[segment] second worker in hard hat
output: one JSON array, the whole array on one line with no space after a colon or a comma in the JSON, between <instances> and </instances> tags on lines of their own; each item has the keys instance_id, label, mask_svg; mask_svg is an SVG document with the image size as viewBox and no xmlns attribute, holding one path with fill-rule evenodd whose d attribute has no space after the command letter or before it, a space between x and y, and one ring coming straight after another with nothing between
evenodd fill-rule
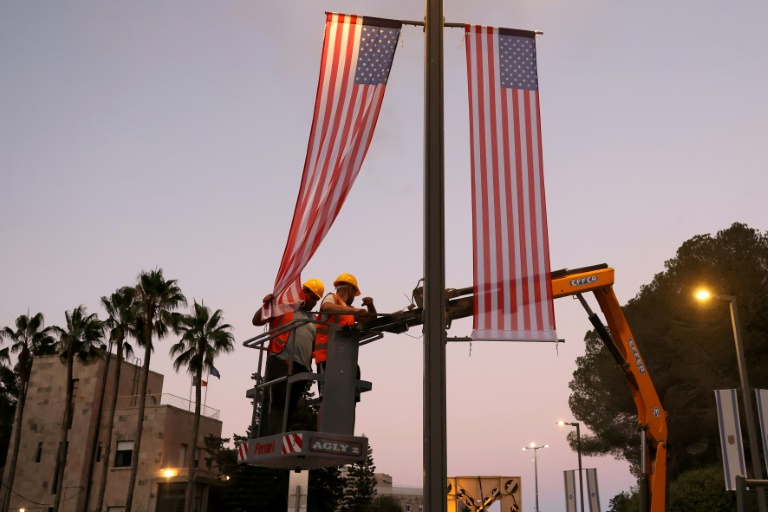
<instances>
[{"instance_id":1,"label":"second worker in hard hat","mask_svg":"<svg viewBox=\"0 0 768 512\"><path fill-rule=\"evenodd\" d=\"M375 319L377 314L372 297L362 297L363 308L358 308L352 305L356 297L361 295L356 277L351 274L343 273L334 281L335 293L330 293L323 298L318 319L322 322L332 323L344 326L352 325L359 321L363 321ZM327 355L329 327L320 322L317 326L317 332L313 356L317 365L318 373L324 374ZM322 399L322 384L319 390ZM356 400L359 401L359 394L356 392ZM360 377L358 366L358 378Z\"/></svg>"},{"instance_id":2,"label":"second worker in hard hat","mask_svg":"<svg viewBox=\"0 0 768 512\"><path fill-rule=\"evenodd\" d=\"M292 337L290 331L271 339L268 348L269 355L266 362L265 382L288 375L290 358L293 353L292 375L311 371L311 362L316 333L316 324L309 322L296 327ZM275 329L292 321L302 319L315 320L314 316L311 312L324 293L324 285L319 279L309 279L302 284L304 299L299 309L268 320L262 319L262 307L257 311L251 323L258 326L270 322L270 329ZM262 436L281 432L283 419L287 384L283 382L269 387L265 393L264 408L268 411L261 429ZM309 381L298 381L292 384L288 404L288 430L291 431L291 419L296 409L298 402L309 384ZM273 294L268 294L262 301L266 303L272 300Z\"/></svg>"}]
</instances>

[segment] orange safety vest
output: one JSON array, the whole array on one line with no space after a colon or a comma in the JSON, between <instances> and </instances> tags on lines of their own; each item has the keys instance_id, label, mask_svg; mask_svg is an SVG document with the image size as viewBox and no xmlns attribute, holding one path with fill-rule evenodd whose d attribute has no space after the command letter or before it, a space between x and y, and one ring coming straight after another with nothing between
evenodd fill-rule
<instances>
[{"instance_id":1,"label":"orange safety vest","mask_svg":"<svg viewBox=\"0 0 768 512\"><path fill-rule=\"evenodd\" d=\"M288 331L280 335L271 339L268 348L269 353L278 354L282 352L286 345L292 331ZM270 330L275 329L292 321L293 320L294 312L287 312L289 313L270 319L269 324Z\"/></svg>"},{"instance_id":2,"label":"orange safety vest","mask_svg":"<svg viewBox=\"0 0 768 512\"><path fill-rule=\"evenodd\" d=\"M330 328L328 324L337 324L343 326L355 325L355 319L354 315L344 314L321 314L316 318L320 321L326 323L319 323L316 327L316 333L315 344L313 352L313 357L318 364L326 361L327 357L327 347ZM332 295L335 305L341 305L345 303L335 294Z\"/></svg>"}]
</instances>

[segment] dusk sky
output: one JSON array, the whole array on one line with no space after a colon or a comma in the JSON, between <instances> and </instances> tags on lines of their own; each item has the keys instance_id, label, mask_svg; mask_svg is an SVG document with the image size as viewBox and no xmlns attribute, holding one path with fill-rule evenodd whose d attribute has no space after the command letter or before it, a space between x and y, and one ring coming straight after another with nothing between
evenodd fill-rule
<instances>
[{"instance_id":1,"label":"dusk sky","mask_svg":"<svg viewBox=\"0 0 768 512\"><path fill-rule=\"evenodd\" d=\"M19 314L43 312L49 325L64 323L64 312L82 304L103 316L98 298L134 281L140 271L161 267L189 298L223 310L238 339L236 351L216 362L222 378L209 383L207 405L221 410L224 437L245 432L252 408L245 396L258 354L241 343L260 332L249 321L274 282L287 237L303 167L318 78L325 11L422 21L424 3L403 0L251 1L6 1L0 2L0 200L0 326L11 325ZM552 269L607 263L616 269L616 294L623 304L660 272L684 240L741 222L763 231L768 227L766 139L768 135L768 2L758 1L476 0L447 0L445 21L544 31L537 39L544 162ZM551 445L539 453L539 498L541 511L564 511L563 472L578 465L557 419L574 420L568 408L569 384L590 323L578 302L564 298L555 302L558 334L566 343L451 343L448 347L448 475L521 475L525 512L534 510L534 475L528 443ZM351 272L382 313L403 308L423 272L423 31L408 25L402 31L375 135L359 177L335 224L302 276L323 279L328 291L338 273ZM422 486L422 340L417 329L362 347L360 366L373 387L358 406L356 433L369 436L377 470L392 475L395 485ZM472 285L469 135L465 53L461 29L445 29L446 286ZM584 468L597 467L603 511L611 497L635 484L625 461L585 457ZM172 338L158 344L151 369L166 375L164 392L188 398L190 379L173 371L168 353ZM448 336L468 336L471 321L454 322Z\"/></svg>"}]
</instances>

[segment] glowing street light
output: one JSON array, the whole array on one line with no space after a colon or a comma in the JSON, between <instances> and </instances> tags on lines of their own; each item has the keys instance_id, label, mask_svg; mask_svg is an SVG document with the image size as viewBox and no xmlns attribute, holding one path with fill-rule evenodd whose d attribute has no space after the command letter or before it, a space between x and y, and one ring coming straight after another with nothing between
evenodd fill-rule
<instances>
[{"instance_id":1,"label":"glowing street light","mask_svg":"<svg viewBox=\"0 0 768 512\"><path fill-rule=\"evenodd\" d=\"M178 471L176 469L172 468L162 469L161 473L163 477L168 478L174 477L178 475Z\"/></svg>"},{"instance_id":2,"label":"glowing street light","mask_svg":"<svg viewBox=\"0 0 768 512\"><path fill-rule=\"evenodd\" d=\"M548 448L549 445L546 444L541 446L537 446L534 442L531 442L529 446L523 447L523 451L528 450L534 450L535 477L535 508L536 512L539 512L538 491L538 479L537 458L537 454L538 450L544 448Z\"/></svg>"},{"instance_id":3,"label":"glowing street light","mask_svg":"<svg viewBox=\"0 0 768 512\"><path fill-rule=\"evenodd\" d=\"M762 479L762 470L758 451L753 410L743 345L737 307L737 301L735 296L713 294L707 290L701 289L694 294L696 298L703 301L713 298L729 302L732 326L736 349L745 413L753 472L756 479ZM766 500L763 488L757 488L759 512L766 512Z\"/></svg>"},{"instance_id":4,"label":"glowing street light","mask_svg":"<svg viewBox=\"0 0 768 512\"><path fill-rule=\"evenodd\" d=\"M579 472L579 481L581 512L585 512L584 503L583 485L582 468L581 443L580 438L580 423L576 422L571 422L571 423L560 420L556 423L560 426L576 426L577 444L578 470Z\"/></svg>"}]
</instances>

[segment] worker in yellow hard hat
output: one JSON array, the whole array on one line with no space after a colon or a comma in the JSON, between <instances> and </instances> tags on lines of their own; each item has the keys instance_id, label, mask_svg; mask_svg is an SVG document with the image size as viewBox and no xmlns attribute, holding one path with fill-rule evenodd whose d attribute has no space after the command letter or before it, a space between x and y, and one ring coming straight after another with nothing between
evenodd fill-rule
<instances>
[{"instance_id":1,"label":"worker in yellow hard hat","mask_svg":"<svg viewBox=\"0 0 768 512\"><path fill-rule=\"evenodd\" d=\"M265 381L270 381L288 375L290 366L292 375L311 371L312 353L316 335L316 323L305 323L293 329L293 337L290 330L270 340L268 348L269 355L266 362ZM303 301L299 309L268 320L262 318L263 307L256 312L251 323L255 325L265 325L268 321L270 330L275 329L292 321L301 319L316 320L312 310L324 294L324 285L322 281L312 278L302 284ZM264 400L264 407L268 412L261 427L261 436L282 432L282 425L287 384L283 382L269 387ZM299 400L309 384L308 380L292 382L288 406L288 430L291 430L291 420ZM263 298L264 305L273 299L272 293ZM290 364L292 358L292 368Z\"/></svg>"},{"instance_id":2,"label":"worker in yellow hard hat","mask_svg":"<svg viewBox=\"0 0 768 512\"><path fill-rule=\"evenodd\" d=\"M330 293L324 297L320 307L320 314L318 318L322 323L318 324L313 356L317 366L317 371L321 374L325 373L325 367L327 355L329 328L327 324L352 325L358 321L364 321L376 318L377 314L372 297L362 297L363 309L352 306L354 298L361 295L356 277L349 273L341 273L334 282L335 293ZM318 383L320 397L322 400L323 388L321 379ZM360 371L358 366L357 378L360 379ZM359 401L359 393L356 392L356 401Z\"/></svg>"}]
</instances>

